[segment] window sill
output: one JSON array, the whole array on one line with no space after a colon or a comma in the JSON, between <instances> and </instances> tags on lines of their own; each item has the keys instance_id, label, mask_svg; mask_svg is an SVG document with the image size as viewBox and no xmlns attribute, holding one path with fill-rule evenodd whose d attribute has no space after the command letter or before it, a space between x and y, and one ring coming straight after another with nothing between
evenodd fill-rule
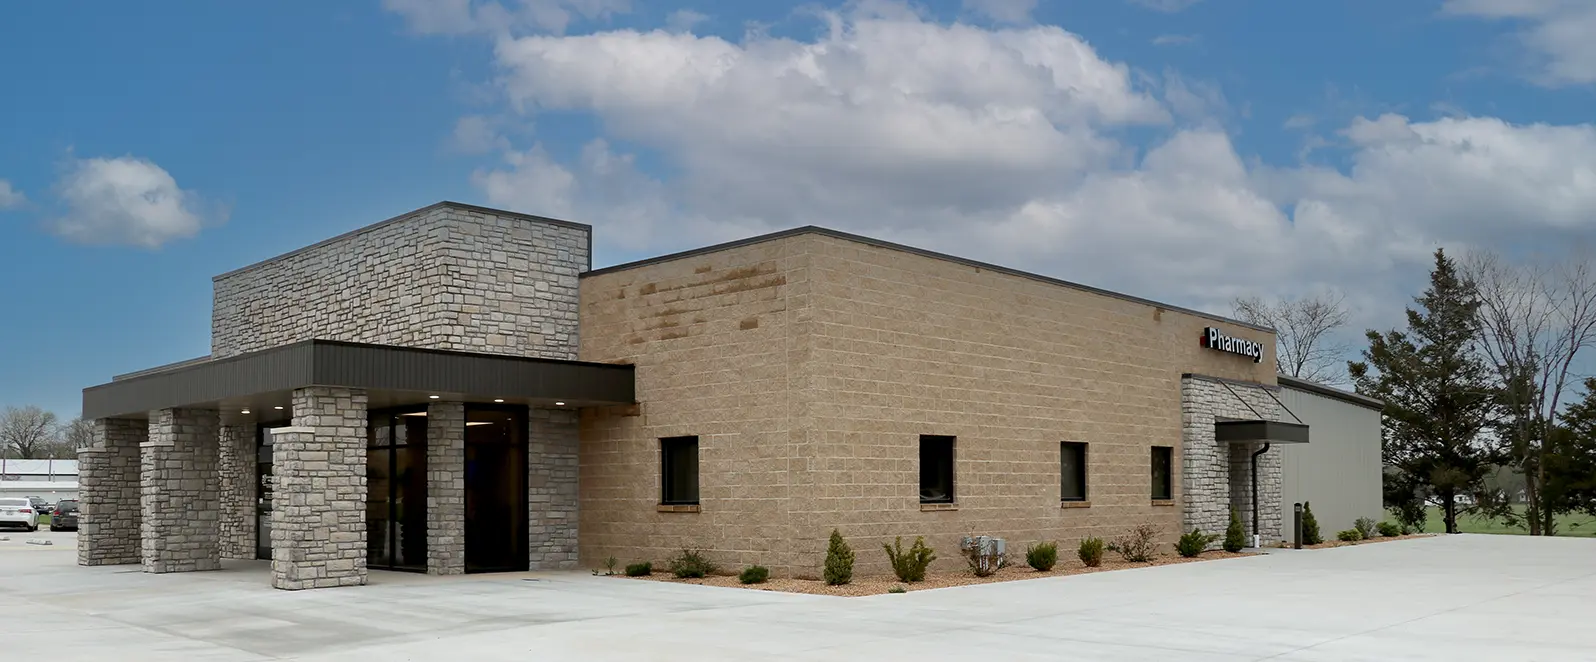
<instances>
[{"instance_id":1,"label":"window sill","mask_svg":"<svg viewBox=\"0 0 1596 662\"><path fill-rule=\"evenodd\" d=\"M697 513L701 512L699 504L678 504L674 505L668 504L660 504L656 506L658 512L680 513Z\"/></svg>"},{"instance_id":2,"label":"window sill","mask_svg":"<svg viewBox=\"0 0 1596 662\"><path fill-rule=\"evenodd\" d=\"M1087 508L1091 507L1091 501L1080 500L1082 501L1061 501L1061 508L1065 509L1080 508Z\"/></svg>"},{"instance_id":3,"label":"window sill","mask_svg":"<svg viewBox=\"0 0 1596 662\"><path fill-rule=\"evenodd\" d=\"M1177 503L1172 499L1154 499L1150 501L1152 506L1161 506L1168 507L1173 506Z\"/></svg>"},{"instance_id":4,"label":"window sill","mask_svg":"<svg viewBox=\"0 0 1596 662\"><path fill-rule=\"evenodd\" d=\"M959 509L958 503L920 503L920 510L923 512L950 511L955 511Z\"/></svg>"}]
</instances>

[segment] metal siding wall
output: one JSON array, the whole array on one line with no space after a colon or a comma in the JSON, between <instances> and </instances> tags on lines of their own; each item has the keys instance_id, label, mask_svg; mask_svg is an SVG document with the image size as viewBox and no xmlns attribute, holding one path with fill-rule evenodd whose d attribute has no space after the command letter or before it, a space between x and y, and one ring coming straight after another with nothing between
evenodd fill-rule
<instances>
[{"instance_id":1,"label":"metal siding wall","mask_svg":"<svg viewBox=\"0 0 1596 662\"><path fill-rule=\"evenodd\" d=\"M1283 505L1310 501L1323 538L1332 539L1337 531L1351 528L1357 517L1368 517L1379 521L1383 516L1381 485L1381 432L1379 411L1298 389L1283 387L1279 395L1281 401L1310 427L1310 444L1283 446ZM1280 534L1282 540L1290 540L1292 521L1288 510Z\"/></svg>"}]
</instances>

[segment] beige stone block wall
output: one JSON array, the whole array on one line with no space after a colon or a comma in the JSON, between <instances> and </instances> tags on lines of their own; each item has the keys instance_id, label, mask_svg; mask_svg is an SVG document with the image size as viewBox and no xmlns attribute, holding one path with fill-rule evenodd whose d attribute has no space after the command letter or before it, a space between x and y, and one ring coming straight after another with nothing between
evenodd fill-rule
<instances>
[{"instance_id":1,"label":"beige stone block wall","mask_svg":"<svg viewBox=\"0 0 1596 662\"><path fill-rule=\"evenodd\" d=\"M886 572L881 542L924 534L942 557L933 568L961 568L956 546L960 535L1004 536L1017 554L1032 540L1054 540L1071 547L1084 535L1111 537L1141 522L1152 522L1172 541L1180 529L1181 373L1190 372L1273 384L1272 353L1261 363L1203 348L1198 339L1208 324L1274 346L1269 334L1192 314L939 258L818 234L801 235L584 278L582 286L582 359L636 362L640 416L593 410L584 414L582 460L582 559L591 566L612 553L623 561L664 558L684 545L706 548L728 568L758 561L779 574L818 575L829 531L840 527L857 551L859 572ZM659 437L700 435L701 513L659 513ZM918 443L921 434L956 435L956 510L923 511L919 502ZM1089 443L1088 507L1061 508L1059 494L1060 441ZM1175 500L1169 505L1152 505L1149 455L1154 444L1173 447Z\"/></svg>"}]
</instances>

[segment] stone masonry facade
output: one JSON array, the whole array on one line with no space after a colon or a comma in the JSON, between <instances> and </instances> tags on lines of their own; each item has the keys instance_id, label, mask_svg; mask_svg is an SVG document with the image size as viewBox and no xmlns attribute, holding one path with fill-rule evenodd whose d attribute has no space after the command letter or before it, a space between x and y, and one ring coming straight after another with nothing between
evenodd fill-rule
<instances>
[{"instance_id":1,"label":"stone masonry facade","mask_svg":"<svg viewBox=\"0 0 1596 662\"><path fill-rule=\"evenodd\" d=\"M465 493L464 440L465 416L463 402L434 402L428 406L428 422L426 460L427 474L427 573L439 575L453 575L465 573Z\"/></svg>"},{"instance_id":2,"label":"stone masonry facade","mask_svg":"<svg viewBox=\"0 0 1596 662\"><path fill-rule=\"evenodd\" d=\"M577 358L578 275L590 265L590 227L449 203L442 203L214 278L211 358L218 359L304 340L319 339L557 359Z\"/></svg>"},{"instance_id":3,"label":"stone masonry facade","mask_svg":"<svg viewBox=\"0 0 1596 662\"><path fill-rule=\"evenodd\" d=\"M237 425L223 425L220 430L218 463L220 486L220 554L223 559L256 559L256 441L253 427Z\"/></svg>"},{"instance_id":4,"label":"stone masonry facade","mask_svg":"<svg viewBox=\"0 0 1596 662\"><path fill-rule=\"evenodd\" d=\"M165 409L151 413L148 437L140 448L141 471L141 559L144 572L159 573L216 570L220 568L219 527L218 435L220 423L217 411L193 409Z\"/></svg>"},{"instance_id":5,"label":"stone masonry facade","mask_svg":"<svg viewBox=\"0 0 1596 662\"><path fill-rule=\"evenodd\" d=\"M579 504L580 498L579 467L580 429L576 410L533 407L528 413L529 566L531 570L564 570L579 567Z\"/></svg>"},{"instance_id":6,"label":"stone masonry facade","mask_svg":"<svg viewBox=\"0 0 1596 662\"><path fill-rule=\"evenodd\" d=\"M366 501L367 395L363 390L309 386L293 391L293 427L278 429L274 435L273 466L275 485L271 532L273 553L272 586L287 590L362 585L367 581Z\"/></svg>"},{"instance_id":7,"label":"stone masonry facade","mask_svg":"<svg viewBox=\"0 0 1596 662\"><path fill-rule=\"evenodd\" d=\"M1252 532L1250 455L1260 447L1255 444L1220 444L1215 439L1214 423L1218 420L1280 420L1280 407L1263 386L1189 375L1181 380L1183 429L1182 450L1183 529L1200 528L1206 532L1221 533L1228 527L1230 509L1235 508L1249 536ZM1259 508L1264 542L1270 541L1269 532L1280 530L1281 450L1273 447L1259 461Z\"/></svg>"},{"instance_id":8,"label":"stone masonry facade","mask_svg":"<svg viewBox=\"0 0 1596 662\"><path fill-rule=\"evenodd\" d=\"M141 556L140 449L148 438L149 426L145 421L130 419L100 419L93 422L93 445L78 452L80 464L78 562L85 566L128 564L138 564Z\"/></svg>"}]
</instances>

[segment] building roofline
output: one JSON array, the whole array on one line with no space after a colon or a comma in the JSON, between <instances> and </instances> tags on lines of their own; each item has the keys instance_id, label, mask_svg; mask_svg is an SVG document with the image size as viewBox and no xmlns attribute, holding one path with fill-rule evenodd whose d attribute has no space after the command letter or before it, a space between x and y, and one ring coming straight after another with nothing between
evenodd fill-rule
<instances>
[{"instance_id":1,"label":"building roofline","mask_svg":"<svg viewBox=\"0 0 1596 662\"><path fill-rule=\"evenodd\" d=\"M1383 411L1385 403L1378 399L1307 380L1286 375L1278 375L1277 380L1284 387L1308 392L1372 409Z\"/></svg>"},{"instance_id":2,"label":"building roofline","mask_svg":"<svg viewBox=\"0 0 1596 662\"><path fill-rule=\"evenodd\" d=\"M303 253L421 215L443 208L449 208L465 211L483 213L572 228L587 231L591 245L592 227L586 224L445 200L349 231L321 241L296 249L217 275L212 278L213 282L258 268L269 263ZM589 261L591 264L591 246L589 246Z\"/></svg>"},{"instance_id":3,"label":"building roofline","mask_svg":"<svg viewBox=\"0 0 1596 662\"><path fill-rule=\"evenodd\" d=\"M984 262L817 226L810 225L616 265L581 273L582 278L619 272L807 234L819 235L899 251L1027 279L1172 311L1183 313L1255 330L1274 333L1274 329L1215 314L1163 303L1131 295Z\"/></svg>"}]
</instances>

